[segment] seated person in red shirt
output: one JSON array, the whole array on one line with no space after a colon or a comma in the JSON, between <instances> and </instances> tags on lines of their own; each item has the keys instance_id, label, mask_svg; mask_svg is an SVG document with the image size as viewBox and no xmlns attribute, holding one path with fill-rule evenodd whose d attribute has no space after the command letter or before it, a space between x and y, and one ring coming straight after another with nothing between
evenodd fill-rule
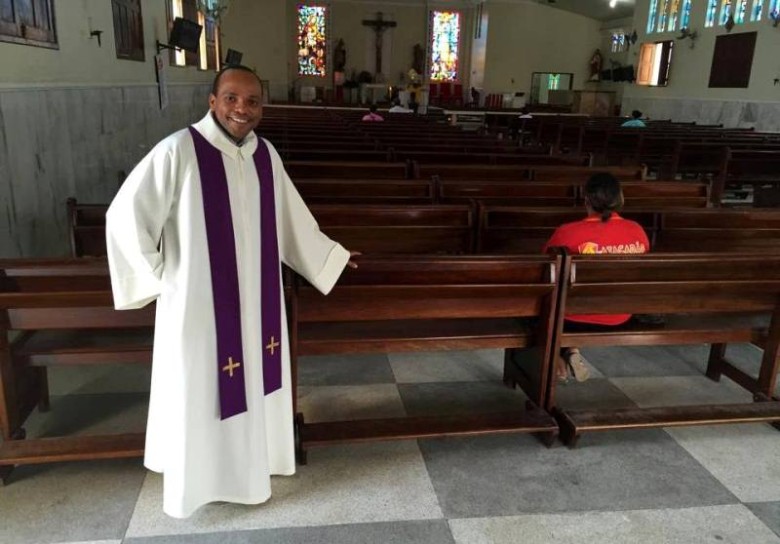
<instances>
[{"instance_id":1,"label":"seated person in red shirt","mask_svg":"<svg viewBox=\"0 0 780 544\"><path fill-rule=\"evenodd\" d=\"M572 253L585 254L639 254L649 252L650 244L644 229L636 222L622 218L617 212L623 206L623 197L619 181L609 173L596 173L587 181L585 188L585 204L588 215L585 219L559 226L545 246L544 251L551 247L567 247ZM631 314L604 315L584 314L582 315L566 315L565 324L566 330L608 328L625 324L631 318ZM584 359L577 348L570 348L561 354L574 377L579 381L588 379L589 371ZM566 368L562 366L559 370L559 377L565 377Z\"/></svg>"}]
</instances>

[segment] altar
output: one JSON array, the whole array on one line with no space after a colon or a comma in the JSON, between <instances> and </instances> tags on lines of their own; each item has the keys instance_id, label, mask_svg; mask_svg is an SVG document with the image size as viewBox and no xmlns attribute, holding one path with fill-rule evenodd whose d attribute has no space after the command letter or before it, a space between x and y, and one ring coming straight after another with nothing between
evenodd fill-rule
<instances>
[{"instance_id":1,"label":"altar","mask_svg":"<svg viewBox=\"0 0 780 544\"><path fill-rule=\"evenodd\" d=\"M389 101L390 86L386 83L372 83L374 84L365 83L360 85L360 104L373 104L382 101Z\"/></svg>"}]
</instances>

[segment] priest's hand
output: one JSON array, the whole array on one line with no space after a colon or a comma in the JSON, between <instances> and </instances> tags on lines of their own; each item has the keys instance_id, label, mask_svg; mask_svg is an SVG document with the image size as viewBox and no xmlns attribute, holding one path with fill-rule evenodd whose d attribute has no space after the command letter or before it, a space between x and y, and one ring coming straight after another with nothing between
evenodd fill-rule
<instances>
[{"instance_id":1,"label":"priest's hand","mask_svg":"<svg viewBox=\"0 0 780 544\"><path fill-rule=\"evenodd\" d=\"M349 262L348 260L347 266L353 269L354 269L358 268L358 264L353 260L350 258ZM362 255L362 253L358 251L350 251L350 256L351 257Z\"/></svg>"}]
</instances>

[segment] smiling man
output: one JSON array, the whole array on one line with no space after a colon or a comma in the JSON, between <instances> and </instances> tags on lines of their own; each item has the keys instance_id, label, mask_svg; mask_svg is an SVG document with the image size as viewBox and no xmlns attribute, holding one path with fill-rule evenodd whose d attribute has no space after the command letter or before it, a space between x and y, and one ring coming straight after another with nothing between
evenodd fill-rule
<instances>
[{"instance_id":1,"label":"smiling man","mask_svg":"<svg viewBox=\"0 0 780 544\"><path fill-rule=\"evenodd\" d=\"M332 288L350 258L350 252L323 235L290 180L274 147L253 132L262 118L262 87L256 74L244 66L229 66L217 74L209 100L210 111L199 122L164 139L133 170L107 211L107 248L116 309L135 309L157 301L151 391L144 463L147 468L164 474L163 511L174 517L189 517L198 507L215 500L257 505L271 496L270 475L289 475L295 472L290 366L280 268L283 261L325 294Z\"/></svg>"}]
</instances>

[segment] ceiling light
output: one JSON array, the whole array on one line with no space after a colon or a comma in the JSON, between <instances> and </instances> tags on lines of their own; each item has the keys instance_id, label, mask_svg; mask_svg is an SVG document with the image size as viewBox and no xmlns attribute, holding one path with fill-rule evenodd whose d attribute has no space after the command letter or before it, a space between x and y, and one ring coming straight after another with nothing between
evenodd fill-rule
<instances>
[{"instance_id":1,"label":"ceiling light","mask_svg":"<svg viewBox=\"0 0 780 544\"><path fill-rule=\"evenodd\" d=\"M617 0L610 0L609 6L611 7L609 8L615 8L617 3Z\"/></svg>"}]
</instances>

